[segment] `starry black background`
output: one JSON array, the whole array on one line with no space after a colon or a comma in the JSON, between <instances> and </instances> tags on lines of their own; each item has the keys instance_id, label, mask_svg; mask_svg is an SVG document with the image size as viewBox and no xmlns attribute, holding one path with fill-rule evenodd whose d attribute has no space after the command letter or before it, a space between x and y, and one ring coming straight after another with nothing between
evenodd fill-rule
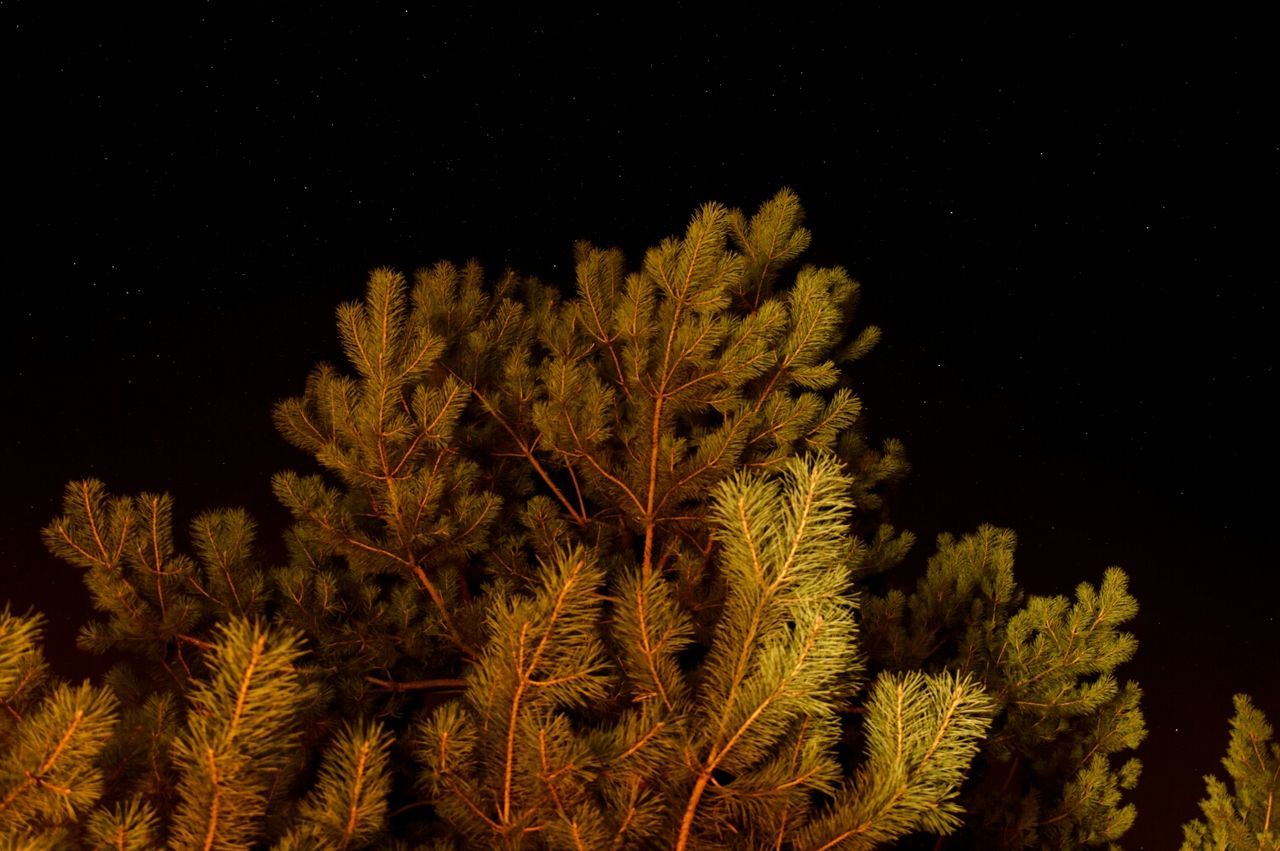
<instances>
[{"instance_id":1,"label":"starry black background","mask_svg":"<svg viewBox=\"0 0 1280 851\"><path fill-rule=\"evenodd\" d=\"M0 372L5 483L0 511L0 589L19 609L33 604L50 615L50 651L61 672L80 677L93 669L72 642L89 609L77 574L42 551L38 530L55 515L65 481L95 475L115 491L167 490L177 497L181 523L204 507L245 504L262 522L266 544L286 516L269 495L269 475L306 461L272 431L272 403L296 392L315 361L340 358L331 317L338 302L360 297L368 269L471 258L569 284L574 239L624 247L632 261L708 199L750 209L787 184L801 195L815 239L807 260L844 265L865 285L862 319L883 326L886 340L861 370L862 392L874 433L904 438L916 469L894 503L894 520L920 534L919 561L934 534L995 522L1020 532L1018 577L1032 593L1066 593L1114 563L1126 567L1143 611L1133 625L1141 648L1126 672L1143 683L1149 730L1131 847L1171 848L1225 747L1232 692L1247 691L1280 722L1276 559L1270 544L1278 457L1265 400L1275 394L1273 208L1280 147L1264 126L1265 48L1248 21L1157 30L1146 23L967 19L924 21L874 13L850 21L793 8L697 16L689 6L646 7L643 15L508 13L477 7L295 7L247 16L218 3L74 18L66 9L2 4L7 225L0 248L5 350Z\"/></svg>"}]
</instances>

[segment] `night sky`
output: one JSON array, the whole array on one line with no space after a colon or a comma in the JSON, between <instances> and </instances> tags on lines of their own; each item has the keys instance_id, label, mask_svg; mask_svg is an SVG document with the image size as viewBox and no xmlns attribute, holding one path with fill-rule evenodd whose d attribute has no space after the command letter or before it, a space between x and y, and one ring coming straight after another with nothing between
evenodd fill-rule
<instances>
[{"instance_id":1,"label":"night sky","mask_svg":"<svg viewBox=\"0 0 1280 851\"><path fill-rule=\"evenodd\" d=\"M858 372L872 434L904 439L915 471L891 502L893 519L922 538L912 560L922 564L935 534L993 522L1019 531L1017 578L1033 593L1065 593L1121 564L1141 605L1138 657L1121 672L1141 681L1149 731L1130 847L1172 848L1226 745L1233 692L1246 691L1280 724L1280 583L1272 541L1279 456L1267 403L1275 394L1275 210L1280 144L1266 122L1276 71L1258 24L1194 21L1177 30L1116 22L972 20L864 19L848 22L791 8L699 18L681 6L622 15L504 17L489 9L351 6L343 16L320 8L236 18L222 3L184 4L167 19L123 11L93 20L50 4L0 4L7 225L0 240L3 310L0 596L50 615L49 649L62 673L80 677L94 668L72 645L89 605L77 572L46 554L39 540L68 479L97 476L113 491L167 490L177 497L180 528L202 508L243 504L259 518L267 546L286 516L268 490L272 473L308 464L271 427L272 403L297 392L316 361L340 359L332 317L338 302L360 298L368 269L470 258L570 285L574 240L622 246L632 263L709 199L750 210L786 185L798 191L815 238L808 261L845 266L865 287L860 317L885 329L884 343Z\"/></svg>"}]
</instances>

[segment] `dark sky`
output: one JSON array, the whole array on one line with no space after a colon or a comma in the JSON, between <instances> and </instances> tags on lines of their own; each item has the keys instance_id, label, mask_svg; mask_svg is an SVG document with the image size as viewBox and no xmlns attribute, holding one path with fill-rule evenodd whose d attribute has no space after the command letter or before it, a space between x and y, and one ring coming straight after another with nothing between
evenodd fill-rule
<instances>
[{"instance_id":1,"label":"dark sky","mask_svg":"<svg viewBox=\"0 0 1280 851\"><path fill-rule=\"evenodd\" d=\"M20 608L34 604L51 615L51 649L65 673L89 670L69 649L87 597L75 572L44 553L38 538L69 478L101 477L113 491L170 490L184 518L208 506L245 504L270 528L285 516L269 494L270 474L306 463L270 426L272 402L297 391L316 360L338 358L332 315L338 302L360 297L370 267L474 258L567 283L574 239L624 247L632 261L709 199L751 209L786 184L799 192L815 236L810 261L845 265L865 286L862 318L885 328L885 342L862 370L863 395L874 433L904 438L916 469L894 504L894 518L924 539L994 521L1020 532L1018 578L1034 593L1062 593L1120 563L1144 609L1134 625L1141 648L1126 672L1143 683L1149 731L1133 847L1172 848L1225 747L1232 692L1246 691L1280 723L1280 648L1273 529L1278 455L1266 399L1275 395L1275 207L1280 145L1265 121L1275 71L1256 21L1155 30L1147 24L975 20L837 19L780 5L766 16L739 10L713 20L676 5L631 19L613 15L507 17L463 5L446 12L360 4L359 18L317 8L244 18L215 3L189 4L171 16L79 17L53 4L0 5L4 86L3 360L0 369L5 486L0 507L0 590Z\"/></svg>"}]
</instances>

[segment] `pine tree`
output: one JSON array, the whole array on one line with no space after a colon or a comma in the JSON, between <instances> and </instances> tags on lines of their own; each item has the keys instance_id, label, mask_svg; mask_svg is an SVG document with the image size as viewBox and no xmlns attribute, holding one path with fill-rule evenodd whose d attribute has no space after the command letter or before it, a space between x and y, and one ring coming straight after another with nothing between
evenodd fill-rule
<instances>
[{"instance_id":1,"label":"pine tree","mask_svg":"<svg viewBox=\"0 0 1280 851\"><path fill-rule=\"evenodd\" d=\"M877 328L854 328L859 286L843 269L805 266L784 275L811 241L795 194L784 190L750 216L711 203L696 213L683 237L664 240L630 270L621 252L579 243L572 292L509 272L488 281L478 265L436 264L413 277L376 269L363 299L338 309L338 330L350 371L324 363L274 412L277 428L319 468L276 475L272 489L291 513L287 565L270 565L255 548L255 523L239 509L199 514L181 551L168 495L113 496L96 480L68 484L62 514L44 530L49 550L80 568L101 617L81 630L80 647L118 659L101 686L69 690L50 675L38 652L39 616L0 619L0 736L11 745L0 782L2 824L30 846L359 848L364 847L872 848L916 833L1065 848L1115 841L1134 818L1119 796L1137 780L1137 763L1110 760L1142 739L1137 687L1113 676L1136 645L1120 628L1136 610L1118 569L1067 598L1026 598L1012 581L1012 534L988 528L960 541L945 537L916 590L880 593L913 541L887 523L882 494L907 471L901 444L866 440L849 368L877 343ZM86 719L63 768L43 767L49 741L70 719ZM64 777L78 778L61 800L51 790Z\"/></svg>"},{"instance_id":2,"label":"pine tree","mask_svg":"<svg viewBox=\"0 0 1280 851\"><path fill-rule=\"evenodd\" d=\"M1227 752L1222 762L1231 780L1231 788L1213 775L1206 775L1207 797L1199 803L1205 818L1184 825L1184 851L1199 851L1203 849L1257 849L1261 851L1275 851L1280 848L1280 745L1272 740L1273 728L1247 695L1237 694L1234 698L1235 714L1231 721L1231 732Z\"/></svg>"},{"instance_id":3,"label":"pine tree","mask_svg":"<svg viewBox=\"0 0 1280 851\"><path fill-rule=\"evenodd\" d=\"M871 658L891 670L947 670L977 677L990 691L998 712L962 799L970 815L966 827L967 840L987 848L1075 848L1114 844L1130 827L1137 813L1133 805L1121 803L1122 793L1135 787L1141 766L1135 757L1113 764L1114 756L1137 747L1145 736L1138 684L1118 681L1114 670L1136 652L1136 639L1119 628L1138 612L1123 570L1108 568L1099 587L1079 584L1074 603L1064 597L1027 597L1013 577L1015 538L1013 531L986 526L963 538L941 535L926 572L909 595L897 590L863 599L864 626Z\"/></svg>"}]
</instances>

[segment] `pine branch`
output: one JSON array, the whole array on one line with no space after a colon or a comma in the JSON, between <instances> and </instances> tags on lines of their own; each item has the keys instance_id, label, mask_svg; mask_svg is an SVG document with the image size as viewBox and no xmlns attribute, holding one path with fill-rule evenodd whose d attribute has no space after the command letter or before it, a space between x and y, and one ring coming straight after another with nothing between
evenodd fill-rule
<instances>
[{"instance_id":1,"label":"pine branch","mask_svg":"<svg viewBox=\"0 0 1280 851\"><path fill-rule=\"evenodd\" d=\"M684 704L687 696L687 686L678 659L680 654L691 642L693 630L688 618L679 608L665 581L652 572L647 578L640 571L631 571L620 580L616 595L613 634L620 651L620 660L628 678L634 701L646 701L656 696L669 712Z\"/></svg>"},{"instance_id":2,"label":"pine branch","mask_svg":"<svg viewBox=\"0 0 1280 851\"><path fill-rule=\"evenodd\" d=\"M1280 744L1273 741L1273 727L1246 694L1236 694L1233 700L1235 711L1226 756L1221 761L1231 781L1230 787L1212 775L1204 777L1208 795L1199 803L1205 818L1184 824L1183 851L1228 848L1280 849Z\"/></svg>"},{"instance_id":3,"label":"pine branch","mask_svg":"<svg viewBox=\"0 0 1280 851\"><path fill-rule=\"evenodd\" d=\"M123 804L118 804L110 810L100 808L94 811L87 823L87 838L95 848L109 848L118 851L150 851L161 847L158 818L152 807L140 798L135 797Z\"/></svg>"},{"instance_id":4,"label":"pine branch","mask_svg":"<svg viewBox=\"0 0 1280 851\"><path fill-rule=\"evenodd\" d=\"M796 718L834 716L834 699L845 678L857 677L852 613L845 596L847 579L830 561L846 531L848 481L833 460L819 457L805 461L793 458L774 481L740 476L721 486L712 505L728 588L723 614L701 676L700 723L689 731L691 751L699 755L693 785L686 797L675 846L681 850L690 844L700 804L716 772L722 769L740 777L765 760ZM788 779L774 784L811 788L820 784L818 765L806 772L812 780ZM734 780L722 805L741 805L740 790Z\"/></svg>"},{"instance_id":5,"label":"pine branch","mask_svg":"<svg viewBox=\"0 0 1280 851\"><path fill-rule=\"evenodd\" d=\"M14 742L0 760L0 829L7 830L55 826L72 822L92 807L103 791L102 774L95 762L106 744L117 721L117 701L109 690L92 687L87 682L77 688L61 684L43 700L36 712L19 724Z\"/></svg>"},{"instance_id":6,"label":"pine branch","mask_svg":"<svg viewBox=\"0 0 1280 851\"><path fill-rule=\"evenodd\" d=\"M882 675L877 681L866 709L868 763L841 791L829 811L801 834L796 846L821 851L871 848L918 830L945 835L959 826L961 809L956 799L961 781L990 723L994 708L981 689L968 680L947 675L928 677L915 673L902 676Z\"/></svg>"},{"instance_id":7,"label":"pine branch","mask_svg":"<svg viewBox=\"0 0 1280 851\"><path fill-rule=\"evenodd\" d=\"M30 707L38 697L49 676L49 671L41 647L45 617L37 612L24 616L13 616L6 604L0 611L0 703L9 714L10 719L0 718L0 733L6 741L12 734L14 724L21 724Z\"/></svg>"},{"instance_id":8,"label":"pine branch","mask_svg":"<svg viewBox=\"0 0 1280 851\"><path fill-rule=\"evenodd\" d=\"M392 741L390 736L379 724L347 724L327 750L316 786L303 802L299 814L301 829L297 842L304 838L310 846L341 851L353 847L363 847L386 830L387 802L391 786L389 751Z\"/></svg>"},{"instance_id":9,"label":"pine branch","mask_svg":"<svg viewBox=\"0 0 1280 851\"><path fill-rule=\"evenodd\" d=\"M792 190L784 188L772 199L764 204L749 222L740 211L732 211L729 217L729 225L735 242L748 261L740 284L735 289L735 295L748 310L756 310L771 292L779 267L799 256L809 245L811 238L809 230L799 226L804 216L798 198Z\"/></svg>"},{"instance_id":10,"label":"pine branch","mask_svg":"<svg viewBox=\"0 0 1280 851\"><path fill-rule=\"evenodd\" d=\"M291 632L270 631L244 621L232 621L219 629L219 641L210 661L211 677L197 684L189 696L192 707L185 729L173 744L174 759L180 774L178 785L179 801L170 831L173 846L205 849L245 847L260 836L274 778L287 767L296 741L297 711L307 700L306 689L296 667L301 651L299 636Z\"/></svg>"},{"instance_id":11,"label":"pine branch","mask_svg":"<svg viewBox=\"0 0 1280 851\"><path fill-rule=\"evenodd\" d=\"M545 800L549 790L521 755L537 753L536 741L547 735L553 714L601 700L607 680L603 648L593 631L601 599L596 592L603 576L583 550L563 552L541 566L539 586L533 596L497 601L491 617L491 642L470 677L465 709L450 703L438 710L420 731L421 753L428 764L430 781L446 812L461 819L474 837L488 834L490 842L509 843L535 824L537 801ZM558 740L570 735L567 731L558 730Z\"/></svg>"}]
</instances>

